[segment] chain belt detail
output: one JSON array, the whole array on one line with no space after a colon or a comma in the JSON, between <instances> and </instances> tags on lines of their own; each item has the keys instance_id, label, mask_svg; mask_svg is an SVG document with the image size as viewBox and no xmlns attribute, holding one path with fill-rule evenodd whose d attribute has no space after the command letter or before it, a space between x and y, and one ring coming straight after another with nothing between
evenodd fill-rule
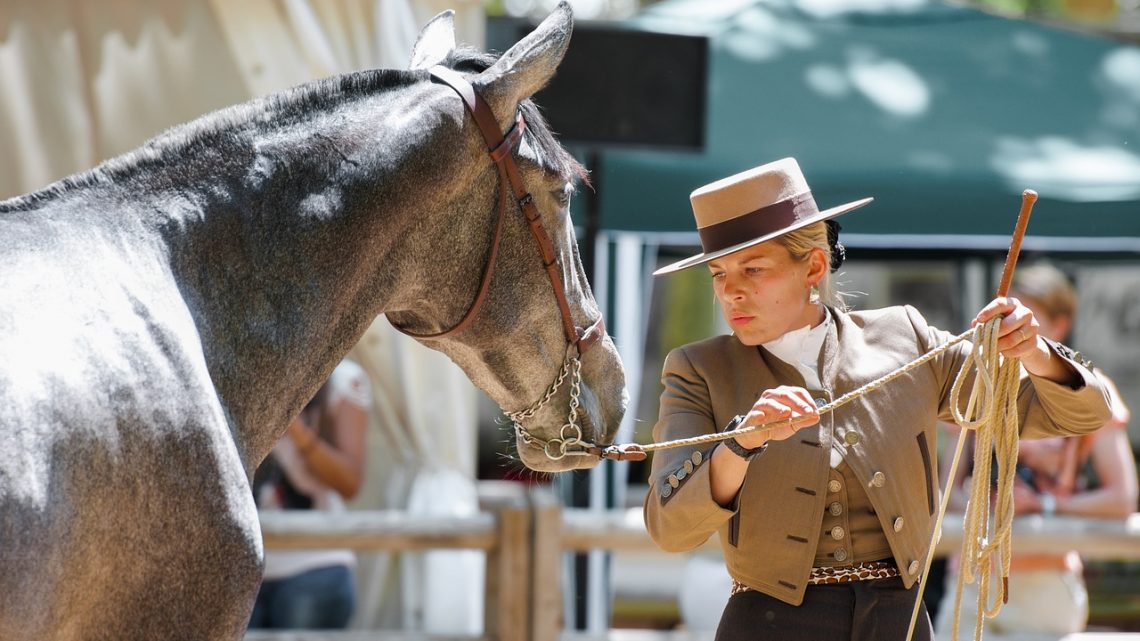
<instances>
[{"instance_id":1,"label":"chain belt detail","mask_svg":"<svg viewBox=\"0 0 1140 641\"><path fill-rule=\"evenodd\" d=\"M838 584L851 582L895 577L899 576L899 571L894 563L882 561L872 561L843 566L829 567L813 567L808 580L808 585L815 585ZM732 583L731 596L741 592L753 589L734 580Z\"/></svg>"}]
</instances>

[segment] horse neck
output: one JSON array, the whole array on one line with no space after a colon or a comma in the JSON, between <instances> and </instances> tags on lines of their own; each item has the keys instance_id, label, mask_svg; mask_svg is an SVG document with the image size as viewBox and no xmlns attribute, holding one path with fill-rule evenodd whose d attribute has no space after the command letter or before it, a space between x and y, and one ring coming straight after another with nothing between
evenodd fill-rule
<instances>
[{"instance_id":1,"label":"horse neck","mask_svg":"<svg viewBox=\"0 0 1140 641\"><path fill-rule=\"evenodd\" d=\"M164 203L168 216L157 226L170 250L172 269L198 327L211 377L240 437L249 462L261 461L284 428L387 303L401 277L398 242L417 213L389 186L394 181L379 167L369 176L345 176L360 171L319 127L305 138L289 142L295 153L267 155L258 151L258 140L248 140L225 151L225 163L207 162L198 177L184 169L178 173L190 179L151 196ZM203 158L182 165L201 166ZM370 184L367 192L351 185Z\"/></svg>"}]
</instances>

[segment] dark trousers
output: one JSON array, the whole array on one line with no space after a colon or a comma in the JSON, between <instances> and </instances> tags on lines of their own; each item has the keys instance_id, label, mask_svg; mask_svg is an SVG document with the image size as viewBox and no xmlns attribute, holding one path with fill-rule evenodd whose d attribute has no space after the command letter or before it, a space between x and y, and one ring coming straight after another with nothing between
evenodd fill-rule
<instances>
[{"instance_id":1,"label":"dark trousers","mask_svg":"<svg viewBox=\"0 0 1140 641\"><path fill-rule=\"evenodd\" d=\"M725 607L716 635L716 641L906 641L907 630L919 586L904 590L901 578L890 578L833 585L808 586L802 606L793 606L757 591L745 591L732 596ZM914 641L931 641L934 633L926 609L922 606L913 637Z\"/></svg>"}]
</instances>

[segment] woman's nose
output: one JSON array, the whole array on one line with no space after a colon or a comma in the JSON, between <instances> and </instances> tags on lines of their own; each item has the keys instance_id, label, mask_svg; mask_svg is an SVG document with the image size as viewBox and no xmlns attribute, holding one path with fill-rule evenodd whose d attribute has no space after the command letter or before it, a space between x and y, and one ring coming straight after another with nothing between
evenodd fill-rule
<instances>
[{"instance_id":1,"label":"woman's nose","mask_svg":"<svg viewBox=\"0 0 1140 641\"><path fill-rule=\"evenodd\" d=\"M744 292L741 280L726 274L724 280L724 285L722 291L722 297L726 300L732 301L739 300L743 297Z\"/></svg>"}]
</instances>

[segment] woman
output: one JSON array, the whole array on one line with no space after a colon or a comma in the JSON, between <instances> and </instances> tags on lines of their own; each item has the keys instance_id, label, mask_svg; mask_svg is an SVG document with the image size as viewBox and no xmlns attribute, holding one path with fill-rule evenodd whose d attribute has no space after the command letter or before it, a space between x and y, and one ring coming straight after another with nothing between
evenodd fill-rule
<instances>
[{"instance_id":1,"label":"woman","mask_svg":"<svg viewBox=\"0 0 1140 641\"><path fill-rule=\"evenodd\" d=\"M344 501L356 495L363 482L365 436L371 400L370 381L360 365L346 360L340 363L298 417L292 421L284 438L280 440L256 474L254 488L260 509L315 509L333 512L343 511ZM355 605L354 567L356 557L351 549L266 551L263 581L251 616L250 627L273 629L342 629L347 627Z\"/></svg>"},{"instance_id":2,"label":"woman","mask_svg":"<svg viewBox=\"0 0 1140 641\"><path fill-rule=\"evenodd\" d=\"M1113 414L1103 430L1077 438L1053 438L1022 442L1019 447L1017 480L1014 489L1015 513L1124 519L1137 509L1137 471L1126 429L1131 413L1111 381L1100 369L1094 369L1108 390ZM999 638L1005 634L1033 633L1060 636L1084 631L1088 620L1088 595L1083 576L1083 565L1076 550L1060 555L1036 554L1015 554L1010 561L1009 598L998 618L984 620L986 638ZM1061 271L1043 262L1017 270L1010 291L1033 312L1039 323L1041 336L1060 341L1067 339L1077 311L1077 295L1070 281ZM959 639L973 639L977 592L974 583L964 588ZM951 639L956 577L950 577L939 615L938 637ZM964 468L952 485L950 506L963 512L971 479Z\"/></svg>"},{"instance_id":3,"label":"woman","mask_svg":"<svg viewBox=\"0 0 1140 641\"><path fill-rule=\"evenodd\" d=\"M659 270L659 274L707 264L721 309L734 333L674 349L665 360L657 442L792 418L795 424L722 441L715 448L672 448L655 454L645 509L647 528L658 545L669 552L691 550L717 531L734 587L716 635L718 639L904 639L937 509L938 488L933 461L936 420L951 418L949 399L952 380L971 348L964 343L890 384L821 417L816 408L915 359L952 336L929 326L910 306L848 314L832 287L830 276L843 258L836 224L829 219L869 203L870 198L819 212L796 161L785 158L698 189L690 196L704 252ZM975 324L1002 315L998 348L1007 357L1019 357L1028 373L1018 397L1023 436L1089 433L1108 420L1108 407L1102 384L1062 346L1043 339L1032 312L1014 299L998 298L978 313ZM924 611L914 639L930 639L931 625Z\"/></svg>"}]
</instances>

